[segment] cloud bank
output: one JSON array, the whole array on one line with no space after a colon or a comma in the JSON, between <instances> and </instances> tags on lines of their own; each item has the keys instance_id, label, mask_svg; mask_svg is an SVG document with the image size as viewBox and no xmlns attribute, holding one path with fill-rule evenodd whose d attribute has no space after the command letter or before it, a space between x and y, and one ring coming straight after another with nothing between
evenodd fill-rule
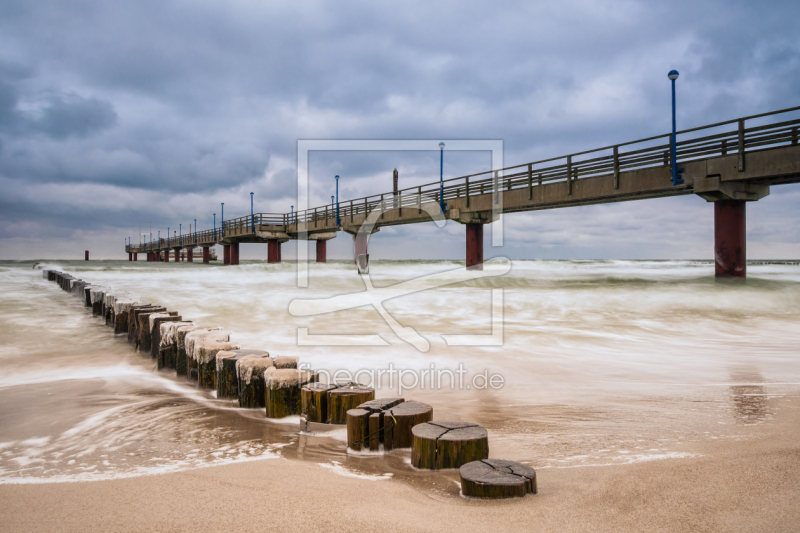
<instances>
[{"instance_id":1,"label":"cloud bank","mask_svg":"<svg viewBox=\"0 0 800 533\"><path fill-rule=\"evenodd\" d=\"M258 212L285 212L294 201L297 139L503 139L508 165L663 133L670 128L668 69L680 69L678 127L689 127L800 104L800 39L794 26L800 14L798 3L573 1L553 3L411 2L388 6L369 2L232 2L43 0L38 2L5 0L0 13L0 258L78 258L89 248L95 257L121 258L124 239L148 228L210 227L222 201L228 218L249 212L249 192L254 192ZM506 216L506 246L486 254L525 258L711 258L712 208L695 196ZM311 157L312 205L329 203L335 173L342 175L342 198L362 196L390 188L392 167L400 168L402 186L438 179L438 153L322 154ZM795 185L775 187L768 198L750 206L748 220L750 257L797 257L800 253L800 189ZM451 224L444 231L422 225L381 231L370 244L374 258L463 258L463 228ZM451 177L488 168L487 154L448 155L446 173ZM350 257L350 239L343 235L330 243L329 257ZM244 245L242 258L265 258L266 246Z\"/></svg>"}]
</instances>

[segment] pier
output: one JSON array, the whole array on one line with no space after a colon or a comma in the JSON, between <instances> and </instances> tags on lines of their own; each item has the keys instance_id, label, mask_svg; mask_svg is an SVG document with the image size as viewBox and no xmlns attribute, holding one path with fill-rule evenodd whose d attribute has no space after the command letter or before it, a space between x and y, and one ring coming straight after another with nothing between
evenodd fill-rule
<instances>
[{"instance_id":1,"label":"pier","mask_svg":"<svg viewBox=\"0 0 800 533\"><path fill-rule=\"evenodd\" d=\"M350 233L354 241L354 260L360 273L368 270L368 240L383 226L414 224L432 221L432 213L465 225L465 254L467 269L483 268L483 225L496 221L501 214L696 194L714 205L715 275L721 278L746 278L746 203L767 197L771 186L800 182L799 119L788 119L788 113L800 110L800 106L679 131L673 159L671 133L469 175L360 198L291 213L257 213L222 221L221 227L172 236L125 248L132 262L142 253L149 261L179 261L183 249L190 262L195 248L202 248L203 263L210 262L210 247L223 245L225 264L238 265L240 244L268 243L268 263L281 263L281 244L290 240L316 241L316 262L326 262L326 243L340 232ZM672 161L677 160L677 172L673 174Z\"/></svg>"}]
</instances>

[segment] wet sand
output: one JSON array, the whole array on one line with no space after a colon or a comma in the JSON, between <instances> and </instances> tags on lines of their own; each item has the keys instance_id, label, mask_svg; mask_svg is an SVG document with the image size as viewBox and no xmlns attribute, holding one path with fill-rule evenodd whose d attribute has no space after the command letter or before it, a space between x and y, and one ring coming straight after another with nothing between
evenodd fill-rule
<instances>
[{"instance_id":1,"label":"wet sand","mask_svg":"<svg viewBox=\"0 0 800 533\"><path fill-rule=\"evenodd\" d=\"M429 531L433 530L486 531L797 531L800 527L800 397L785 397L775 419L767 424L742 427L740 438L703 443L699 457L650 461L629 465L538 470L540 494L510 501L490 502L464 499L455 495L454 473L442 473L440 482L453 487L441 493L418 489L399 480L374 481L343 476L312 463L278 458L158 475L108 481L0 486L0 529L7 531L143 531L269 531Z\"/></svg>"}]
</instances>

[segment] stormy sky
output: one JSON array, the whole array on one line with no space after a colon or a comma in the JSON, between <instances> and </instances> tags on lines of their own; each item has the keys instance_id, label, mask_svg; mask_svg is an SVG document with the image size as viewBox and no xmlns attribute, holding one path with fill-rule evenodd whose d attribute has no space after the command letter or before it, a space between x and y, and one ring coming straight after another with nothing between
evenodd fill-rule
<instances>
[{"instance_id":1,"label":"stormy sky","mask_svg":"<svg viewBox=\"0 0 800 533\"><path fill-rule=\"evenodd\" d=\"M800 105L800 2L645 1L480 2L350 2L3 0L0 4L0 259L80 258L88 248L96 258L123 258L124 239L145 232L189 227L196 218L201 229L210 228L224 201L226 218L247 214L252 190L257 212L285 212L295 203L297 139L501 139L504 143L504 162L510 165L664 133L670 129L670 90L666 72L678 68L679 129ZM696 196L508 215L505 219L505 246L485 253L516 258L712 258L713 208ZM313 153L310 163L312 204L327 204L333 191L333 174L342 174L342 199L390 189L392 167L400 170L401 186L438 180L438 153ZM752 258L797 258L800 254L800 185L773 186L771 196L748 206L748 255ZM464 227L449 223L443 230L430 225L383 229L369 244L373 258L464 258ZM446 154L445 178L490 168L488 152ZM341 236L329 244L329 258L348 258L352 246L349 237ZM266 245L242 245L242 259L266 258ZM294 247L286 244L283 257L292 257Z\"/></svg>"}]
</instances>

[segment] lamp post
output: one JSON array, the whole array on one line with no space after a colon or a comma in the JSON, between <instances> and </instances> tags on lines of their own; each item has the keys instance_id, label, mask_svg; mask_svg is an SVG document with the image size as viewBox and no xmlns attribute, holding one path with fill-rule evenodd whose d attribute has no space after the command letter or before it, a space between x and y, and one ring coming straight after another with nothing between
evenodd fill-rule
<instances>
[{"instance_id":1,"label":"lamp post","mask_svg":"<svg viewBox=\"0 0 800 533\"><path fill-rule=\"evenodd\" d=\"M214 218L213 235L215 241L217 240L216 233L216 213L213 214Z\"/></svg>"},{"instance_id":2,"label":"lamp post","mask_svg":"<svg viewBox=\"0 0 800 533\"><path fill-rule=\"evenodd\" d=\"M195 227L194 236L194 244L197 244L197 226L196 219L194 219L194 229Z\"/></svg>"},{"instance_id":3,"label":"lamp post","mask_svg":"<svg viewBox=\"0 0 800 533\"><path fill-rule=\"evenodd\" d=\"M167 247L169 247L171 243L171 240L169 235L170 227L168 227L167 238Z\"/></svg>"},{"instance_id":4,"label":"lamp post","mask_svg":"<svg viewBox=\"0 0 800 533\"><path fill-rule=\"evenodd\" d=\"M251 232L255 234L254 225L254 210L253 203L254 193L252 192L250 193L251 199Z\"/></svg>"},{"instance_id":5,"label":"lamp post","mask_svg":"<svg viewBox=\"0 0 800 533\"><path fill-rule=\"evenodd\" d=\"M443 151L445 146L445 142L440 142L438 146L439 146L440 150L440 193L439 197L440 201L440 210L444 213L445 205L443 199Z\"/></svg>"},{"instance_id":6,"label":"lamp post","mask_svg":"<svg viewBox=\"0 0 800 533\"><path fill-rule=\"evenodd\" d=\"M676 139L677 135L676 130L676 91L675 82L679 76L679 72L676 70L672 70L668 73L668 77L671 81L672 97L672 124L671 147L672 178L673 186L684 183L683 178L679 178L679 173L683 171L683 169L677 169L677 143Z\"/></svg>"},{"instance_id":7,"label":"lamp post","mask_svg":"<svg viewBox=\"0 0 800 533\"><path fill-rule=\"evenodd\" d=\"M182 223L179 223L179 245L183 246L182 245Z\"/></svg>"},{"instance_id":8,"label":"lamp post","mask_svg":"<svg viewBox=\"0 0 800 533\"><path fill-rule=\"evenodd\" d=\"M289 222L290 220L290 224L293 223L294 218L294 214L293 210L294 206L292 204L291 208L290 217Z\"/></svg>"},{"instance_id":9,"label":"lamp post","mask_svg":"<svg viewBox=\"0 0 800 533\"><path fill-rule=\"evenodd\" d=\"M336 225L337 227L341 225L341 224L339 216L339 175L335 175L336 185L336 196L335 207L336 221Z\"/></svg>"},{"instance_id":10,"label":"lamp post","mask_svg":"<svg viewBox=\"0 0 800 533\"><path fill-rule=\"evenodd\" d=\"M224 240L225 235L224 232L224 203L225 202L221 203L221 236Z\"/></svg>"},{"instance_id":11,"label":"lamp post","mask_svg":"<svg viewBox=\"0 0 800 533\"><path fill-rule=\"evenodd\" d=\"M333 213L335 209L335 206L334 197L335 196L331 195L331 212Z\"/></svg>"}]
</instances>

